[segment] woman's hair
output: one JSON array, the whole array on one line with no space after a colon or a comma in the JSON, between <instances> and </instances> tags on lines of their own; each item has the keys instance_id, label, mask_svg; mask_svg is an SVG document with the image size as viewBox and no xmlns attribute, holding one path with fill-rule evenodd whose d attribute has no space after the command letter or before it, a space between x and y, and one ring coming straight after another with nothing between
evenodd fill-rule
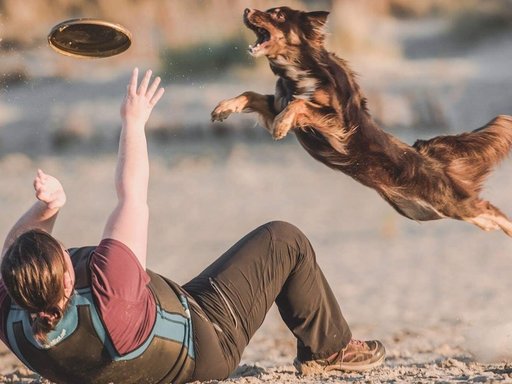
<instances>
[{"instance_id":1,"label":"woman's hair","mask_svg":"<svg viewBox=\"0 0 512 384\"><path fill-rule=\"evenodd\" d=\"M19 236L7 250L0 266L2 278L9 294L16 304L35 315L32 326L35 338L41 342L45 342L47 338L47 333L53 330L63 315L63 310L59 306L59 302L65 297L64 282L64 274L67 270L64 254L61 244L48 233L40 230L34 229L26 232Z\"/></svg>"}]
</instances>

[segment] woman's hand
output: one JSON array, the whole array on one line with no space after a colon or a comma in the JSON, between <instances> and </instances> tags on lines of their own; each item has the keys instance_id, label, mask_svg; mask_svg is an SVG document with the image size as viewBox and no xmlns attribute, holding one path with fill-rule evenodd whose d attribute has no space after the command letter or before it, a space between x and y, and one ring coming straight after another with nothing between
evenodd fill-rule
<instances>
[{"instance_id":1,"label":"woman's hand","mask_svg":"<svg viewBox=\"0 0 512 384\"><path fill-rule=\"evenodd\" d=\"M33 184L35 192L36 198L42 202L45 203L48 209L58 209L64 206L66 199L66 195L62 186L58 179L50 175L46 174L40 169L38 169L37 174L34 180Z\"/></svg>"},{"instance_id":2,"label":"woman's hand","mask_svg":"<svg viewBox=\"0 0 512 384\"><path fill-rule=\"evenodd\" d=\"M155 106L162 96L164 92L163 88L159 87L160 81L160 77L156 77L150 85L149 83L151 78L152 72L151 70L147 70L140 84L137 89L138 77L138 68L135 68L132 73L131 79L129 84L127 87L127 93L121 106L121 117L124 125L130 124L140 124L144 126L148 119L154 106Z\"/></svg>"},{"instance_id":3,"label":"woman's hand","mask_svg":"<svg viewBox=\"0 0 512 384\"><path fill-rule=\"evenodd\" d=\"M37 174L33 182L36 198L38 199L17 221L6 236L1 254L2 257L17 237L28 230L36 228L47 232L51 234L60 208L66 203L66 195L60 182L55 177L45 174L42 170L38 169Z\"/></svg>"}]
</instances>

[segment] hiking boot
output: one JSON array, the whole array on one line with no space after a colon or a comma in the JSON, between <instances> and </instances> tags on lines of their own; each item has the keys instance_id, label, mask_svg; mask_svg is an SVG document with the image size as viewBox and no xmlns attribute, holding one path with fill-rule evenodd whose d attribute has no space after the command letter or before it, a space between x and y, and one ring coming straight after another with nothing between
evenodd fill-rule
<instances>
[{"instance_id":1,"label":"hiking boot","mask_svg":"<svg viewBox=\"0 0 512 384\"><path fill-rule=\"evenodd\" d=\"M294 365L300 374L307 375L316 374L335 370L340 371L367 371L383 364L386 352L382 343L376 340L368 341L361 341L352 339L347 346L337 353L326 359L308 361L302 362L295 358Z\"/></svg>"}]
</instances>

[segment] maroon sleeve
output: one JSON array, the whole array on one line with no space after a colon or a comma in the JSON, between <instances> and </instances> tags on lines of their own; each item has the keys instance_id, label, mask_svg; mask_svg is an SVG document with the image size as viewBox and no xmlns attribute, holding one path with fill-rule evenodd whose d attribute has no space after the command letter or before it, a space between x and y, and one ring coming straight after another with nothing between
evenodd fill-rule
<instances>
[{"instance_id":1,"label":"maroon sleeve","mask_svg":"<svg viewBox=\"0 0 512 384\"><path fill-rule=\"evenodd\" d=\"M122 355L129 353L144 343L151 332L156 316L156 306L154 298L148 286L150 278L132 251L125 245L117 240L109 239L103 239L92 255L90 264L92 293L95 299L99 313L116 350Z\"/></svg>"},{"instance_id":2,"label":"maroon sleeve","mask_svg":"<svg viewBox=\"0 0 512 384\"><path fill-rule=\"evenodd\" d=\"M10 301L7 290L3 281L0 278L0 340L2 341L7 345L6 325L8 310L8 306L10 306Z\"/></svg>"}]
</instances>

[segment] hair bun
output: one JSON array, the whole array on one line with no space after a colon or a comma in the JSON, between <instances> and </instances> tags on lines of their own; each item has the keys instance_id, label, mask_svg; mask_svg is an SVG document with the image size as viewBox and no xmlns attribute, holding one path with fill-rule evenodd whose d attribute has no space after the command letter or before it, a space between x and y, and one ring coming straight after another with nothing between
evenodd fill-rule
<instances>
[{"instance_id":1,"label":"hair bun","mask_svg":"<svg viewBox=\"0 0 512 384\"><path fill-rule=\"evenodd\" d=\"M55 328L57 324L61 319L63 315L63 313L61 309L57 307L44 311L40 311L35 314L35 318L32 327L35 337L41 342L46 342L46 334Z\"/></svg>"},{"instance_id":2,"label":"hair bun","mask_svg":"<svg viewBox=\"0 0 512 384\"><path fill-rule=\"evenodd\" d=\"M39 319L47 321L49 324L51 321L55 316L54 314L50 314L44 311L40 311L42 312L38 312L36 315Z\"/></svg>"}]
</instances>

